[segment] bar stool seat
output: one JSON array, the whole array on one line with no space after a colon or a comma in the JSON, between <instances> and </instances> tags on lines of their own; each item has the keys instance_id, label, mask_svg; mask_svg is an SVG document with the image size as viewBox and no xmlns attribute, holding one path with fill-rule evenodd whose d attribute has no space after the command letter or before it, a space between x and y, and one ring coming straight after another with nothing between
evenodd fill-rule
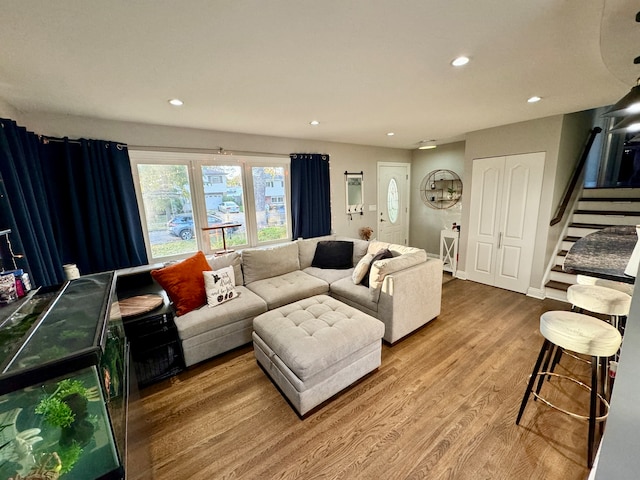
<instances>
[{"instance_id":1,"label":"bar stool seat","mask_svg":"<svg viewBox=\"0 0 640 480\"><path fill-rule=\"evenodd\" d=\"M608 358L614 355L619 349L622 339L620 332L613 326L596 318L575 312L563 311L549 311L540 316L540 332L545 339L527 386L516 421L519 424L531 394L545 404L574 418L588 420L589 426L587 466L591 467L593 463L595 442L595 422L603 422L608 415L609 405L605 396ZM546 376L557 377L570 380L590 392L589 416L576 414L558 407L539 394ZM591 356L591 383L588 385L572 377L547 371L556 347L579 354ZM535 393L533 389L537 378L538 384Z\"/></svg>"},{"instance_id":2,"label":"bar stool seat","mask_svg":"<svg viewBox=\"0 0 640 480\"><path fill-rule=\"evenodd\" d=\"M631 296L633 295L634 283L625 283L611 280L588 276L589 275L577 274L576 279L577 283L583 285L594 285L601 286L609 288L620 291L627 294Z\"/></svg>"},{"instance_id":3,"label":"bar stool seat","mask_svg":"<svg viewBox=\"0 0 640 480\"><path fill-rule=\"evenodd\" d=\"M610 316L611 320L611 324L618 328L620 327L620 318L628 316L632 298L630 295L619 290L599 285L590 285L576 284L570 286L567 290L567 300L579 311L587 311Z\"/></svg>"}]
</instances>

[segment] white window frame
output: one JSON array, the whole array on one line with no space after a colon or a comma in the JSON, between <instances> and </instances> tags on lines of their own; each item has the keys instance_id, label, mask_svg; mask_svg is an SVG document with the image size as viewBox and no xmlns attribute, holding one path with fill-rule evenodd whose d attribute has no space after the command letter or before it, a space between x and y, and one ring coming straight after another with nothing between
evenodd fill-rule
<instances>
[{"instance_id":1,"label":"white window frame","mask_svg":"<svg viewBox=\"0 0 640 480\"><path fill-rule=\"evenodd\" d=\"M206 225L206 206L202 173L202 166L227 166L236 164L240 166L241 172L247 244L234 247L245 248L280 243L290 240L292 235L291 214L290 158L277 156L225 155L188 152L129 149L134 184L144 237L145 246L150 263L176 260L193 255L193 252L183 254L154 258L152 253L138 171L138 164L152 164L185 165L188 171L193 214L197 232L194 236L196 240L196 249L208 254L214 253L210 246L208 233L201 230L200 225ZM287 238L265 242L258 242L254 191L251 167L266 167L283 167L285 179L285 206L287 214Z\"/></svg>"}]
</instances>

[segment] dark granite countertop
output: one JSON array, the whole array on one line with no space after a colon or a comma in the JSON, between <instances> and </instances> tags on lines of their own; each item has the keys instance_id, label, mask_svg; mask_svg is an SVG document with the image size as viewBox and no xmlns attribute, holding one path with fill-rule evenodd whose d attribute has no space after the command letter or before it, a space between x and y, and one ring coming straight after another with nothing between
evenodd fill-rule
<instances>
[{"instance_id":1,"label":"dark granite countertop","mask_svg":"<svg viewBox=\"0 0 640 480\"><path fill-rule=\"evenodd\" d=\"M578 240L568 252L563 265L564 271L568 273L581 274L628 283L634 283L636 278L623 274L638 239L635 226L612 226L590 234Z\"/></svg>"}]
</instances>

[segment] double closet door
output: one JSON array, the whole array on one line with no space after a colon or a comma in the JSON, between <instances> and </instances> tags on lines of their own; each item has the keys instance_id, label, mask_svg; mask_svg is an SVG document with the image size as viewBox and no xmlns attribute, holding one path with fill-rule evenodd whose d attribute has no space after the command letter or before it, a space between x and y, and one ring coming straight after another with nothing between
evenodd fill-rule
<instances>
[{"instance_id":1,"label":"double closet door","mask_svg":"<svg viewBox=\"0 0 640 480\"><path fill-rule=\"evenodd\" d=\"M526 294L529 287L535 243L539 207L544 169L545 152L527 154L479 159L474 160L472 171L471 205L467 257L467 275L470 280Z\"/></svg>"}]
</instances>

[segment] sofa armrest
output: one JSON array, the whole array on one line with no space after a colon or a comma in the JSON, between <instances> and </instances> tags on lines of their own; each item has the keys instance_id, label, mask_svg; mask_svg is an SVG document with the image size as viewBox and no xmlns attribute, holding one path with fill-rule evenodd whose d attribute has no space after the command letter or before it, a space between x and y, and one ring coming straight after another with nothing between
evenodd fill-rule
<instances>
[{"instance_id":1,"label":"sofa armrest","mask_svg":"<svg viewBox=\"0 0 640 480\"><path fill-rule=\"evenodd\" d=\"M442 280L443 262L438 259L427 259L427 261L393 273L386 276L383 281L378 304L378 318L386 324L384 339L389 343L393 343L438 316L441 310Z\"/></svg>"}]
</instances>

